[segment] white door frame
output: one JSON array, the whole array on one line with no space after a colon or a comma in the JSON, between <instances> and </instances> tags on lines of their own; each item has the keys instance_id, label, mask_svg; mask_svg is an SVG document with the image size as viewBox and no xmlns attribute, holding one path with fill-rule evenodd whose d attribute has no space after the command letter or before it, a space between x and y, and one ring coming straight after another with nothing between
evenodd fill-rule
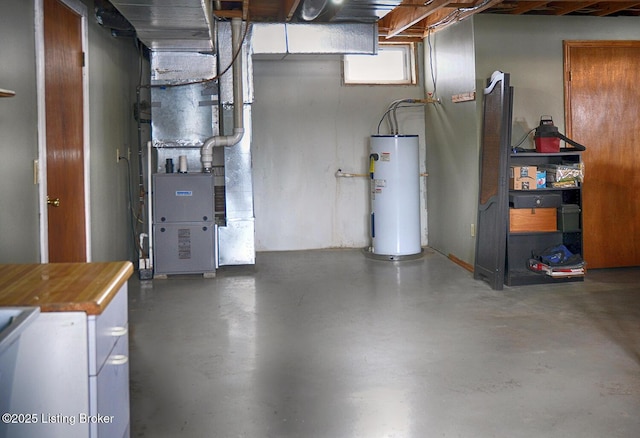
<instances>
[{"instance_id":1,"label":"white door frame","mask_svg":"<svg viewBox=\"0 0 640 438\"><path fill-rule=\"evenodd\" d=\"M47 201L47 172L46 165L47 161L46 136L45 84L44 39L44 21L43 0L34 0L36 69L37 99L38 141L37 179L39 183L40 263L47 263L49 259ZM91 262L90 197L90 181L89 176L90 152L88 72L88 13L86 5L79 0L58 0L81 16L82 49L85 55L85 63L82 76L83 84L83 138L84 160L84 187L86 262Z\"/></svg>"}]
</instances>

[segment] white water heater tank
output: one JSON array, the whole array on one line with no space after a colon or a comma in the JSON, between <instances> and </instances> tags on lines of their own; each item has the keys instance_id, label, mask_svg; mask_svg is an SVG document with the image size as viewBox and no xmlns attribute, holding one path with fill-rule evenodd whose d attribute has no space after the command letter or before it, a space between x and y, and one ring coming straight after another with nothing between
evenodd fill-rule
<instances>
[{"instance_id":1,"label":"white water heater tank","mask_svg":"<svg viewBox=\"0 0 640 438\"><path fill-rule=\"evenodd\" d=\"M370 141L371 208L371 227L372 253L381 256L402 256L419 254L421 250L420 215L420 202L419 139L418 135L372 135Z\"/></svg>"}]
</instances>

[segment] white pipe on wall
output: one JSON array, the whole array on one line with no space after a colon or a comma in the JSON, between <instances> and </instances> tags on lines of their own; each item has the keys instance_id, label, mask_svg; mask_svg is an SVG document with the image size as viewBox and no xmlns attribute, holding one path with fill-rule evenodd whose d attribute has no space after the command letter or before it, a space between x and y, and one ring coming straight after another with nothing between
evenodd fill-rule
<instances>
[{"instance_id":1,"label":"white pipe on wall","mask_svg":"<svg viewBox=\"0 0 640 438\"><path fill-rule=\"evenodd\" d=\"M153 252L153 207L152 203L153 197L151 196L152 188L152 141L147 141L147 186L148 190L147 197L147 210L148 232L148 254L149 264L148 269L153 269L153 263L154 259Z\"/></svg>"},{"instance_id":2,"label":"white pipe on wall","mask_svg":"<svg viewBox=\"0 0 640 438\"><path fill-rule=\"evenodd\" d=\"M228 136L214 136L206 139L201 149L201 160L203 164L204 172L211 173L213 158L213 147L233 146L240 142L244 134L243 111L244 107L242 77L242 39L241 35L242 27L242 20L239 18L233 18L231 23L232 31L232 41L233 51L235 58L233 62L233 88L234 110L234 125L233 134Z\"/></svg>"}]
</instances>

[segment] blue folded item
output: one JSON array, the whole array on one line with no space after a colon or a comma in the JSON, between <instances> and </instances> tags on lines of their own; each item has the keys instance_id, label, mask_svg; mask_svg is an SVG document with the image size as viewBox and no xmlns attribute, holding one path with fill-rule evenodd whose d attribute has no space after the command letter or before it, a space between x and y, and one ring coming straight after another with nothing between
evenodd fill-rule
<instances>
[{"instance_id":1,"label":"blue folded item","mask_svg":"<svg viewBox=\"0 0 640 438\"><path fill-rule=\"evenodd\" d=\"M550 266L570 265L574 265L582 262L582 259L580 255L575 255L564 245L559 245L547 248L538 254L533 253L533 258L538 260Z\"/></svg>"}]
</instances>

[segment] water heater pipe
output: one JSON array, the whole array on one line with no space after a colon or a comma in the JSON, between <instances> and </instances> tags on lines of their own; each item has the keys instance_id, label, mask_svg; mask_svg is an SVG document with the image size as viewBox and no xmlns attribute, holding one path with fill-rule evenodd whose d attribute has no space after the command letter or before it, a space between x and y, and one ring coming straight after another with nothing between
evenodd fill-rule
<instances>
[{"instance_id":1,"label":"water heater pipe","mask_svg":"<svg viewBox=\"0 0 640 438\"><path fill-rule=\"evenodd\" d=\"M399 135L399 127L397 119L396 111L401 105L405 103L409 106L417 105L421 105L429 103L434 103L437 101L431 98L425 99L406 98L394 100L391 104L389 104L378 125L377 134L380 135L380 127L386 117L388 122L390 130L391 135Z\"/></svg>"},{"instance_id":2,"label":"water heater pipe","mask_svg":"<svg viewBox=\"0 0 640 438\"><path fill-rule=\"evenodd\" d=\"M234 110L234 125L233 134L228 136L214 136L206 139L201 149L201 159L205 173L210 173L212 168L213 156L213 148L218 147L238 145L244 134L243 119L244 104L243 97L242 72L242 39L241 35L242 25L242 19L233 17L231 22L232 34L232 53L236 54L233 63L233 88Z\"/></svg>"}]
</instances>

